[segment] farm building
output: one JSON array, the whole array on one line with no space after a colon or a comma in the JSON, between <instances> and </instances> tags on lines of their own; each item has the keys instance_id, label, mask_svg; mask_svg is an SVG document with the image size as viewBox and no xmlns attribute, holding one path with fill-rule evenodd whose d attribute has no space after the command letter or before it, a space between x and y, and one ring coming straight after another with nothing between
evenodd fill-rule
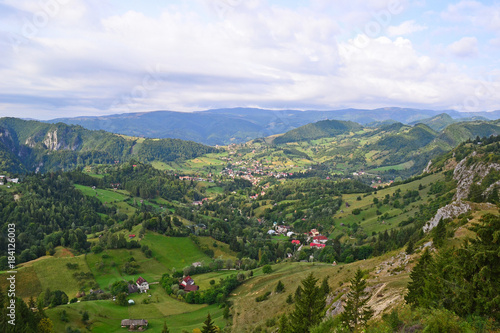
<instances>
[{"instance_id":1,"label":"farm building","mask_svg":"<svg viewBox=\"0 0 500 333\"><path fill-rule=\"evenodd\" d=\"M148 321L143 319L138 319L140 320L134 319L125 319L121 321L121 327L124 328L129 328L129 331L144 331L148 326Z\"/></svg>"}]
</instances>

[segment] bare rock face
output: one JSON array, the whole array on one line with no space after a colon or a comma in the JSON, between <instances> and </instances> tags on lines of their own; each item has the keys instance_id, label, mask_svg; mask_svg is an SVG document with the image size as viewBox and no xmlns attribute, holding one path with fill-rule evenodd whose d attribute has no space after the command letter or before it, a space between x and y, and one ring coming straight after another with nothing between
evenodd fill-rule
<instances>
[{"instance_id":1,"label":"bare rock face","mask_svg":"<svg viewBox=\"0 0 500 333\"><path fill-rule=\"evenodd\" d=\"M48 132L43 142L46 147L50 150L54 150L54 151L59 149L61 145L58 142L57 129L51 132Z\"/></svg>"},{"instance_id":2,"label":"bare rock face","mask_svg":"<svg viewBox=\"0 0 500 333\"><path fill-rule=\"evenodd\" d=\"M423 171L423 173L427 173L431 172L432 161L430 160L427 165Z\"/></svg>"},{"instance_id":3,"label":"bare rock face","mask_svg":"<svg viewBox=\"0 0 500 333\"><path fill-rule=\"evenodd\" d=\"M480 162L473 164L467 165L468 158L466 157L457 164L454 171L453 177L457 182L457 190L453 199L454 201L448 205L439 209L434 217L424 225L423 230L426 232L432 230L439 222L441 218L454 218L470 210L471 206L462 200L467 200L470 190L475 178L478 179L477 184L481 184L482 180L489 174L491 170L500 170L500 164L494 163L486 163ZM498 181L485 191L487 195L495 186L500 184ZM470 155L473 157L478 154L474 152Z\"/></svg>"},{"instance_id":4,"label":"bare rock face","mask_svg":"<svg viewBox=\"0 0 500 333\"><path fill-rule=\"evenodd\" d=\"M472 185L474 177L478 175L480 179L477 184L480 184L482 181L489 173L493 169L500 170L500 164L494 163L488 163L488 164L480 162L467 166L467 158L465 158L459 162L454 171L454 179L457 180L457 191L454 198L455 201L460 200L464 200L468 197L471 185ZM476 152L472 152L472 156L476 156Z\"/></svg>"},{"instance_id":5,"label":"bare rock face","mask_svg":"<svg viewBox=\"0 0 500 333\"><path fill-rule=\"evenodd\" d=\"M438 224L441 219L454 218L464 213L465 213L471 209L470 205L461 201L456 201L439 209L434 217L424 225L423 229L425 233L426 232L432 230Z\"/></svg>"},{"instance_id":6,"label":"bare rock face","mask_svg":"<svg viewBox=\"0 0 500 333\"><path fill-rule=\"evenodd\" d=\"M27 140L26 138L25 145L31 148L34 148L36 144L36 143L33 137L29 137Z\"/></svg>"},{"instance_id":7,"label":"bare rock face","mask_svg":"<svg viewBox=\"0 0 500 333\"><path fill-rule=\"evenodd\" d=\"M343 312L344 310L344 305L345 301L347 298L347 292L350 290L347 288L343 288L339 290L338 290L332 295L328 296L326 301L327 307L326 318L335 316ZM341 292L343 294L334 302L333 302L337 297Z\"/></svg>"},{"instance_id":8,"label":"bare rock face","mask_svg":"<svg viewBox=\"0 0 500 333\"><path fill-rule=\"evenodd\" d=\"M344 310L342 299L339 299L331 305L330 309L327 312L326 316L329 317L333 317L343 312Z\"/></svg>"}]
</instances>

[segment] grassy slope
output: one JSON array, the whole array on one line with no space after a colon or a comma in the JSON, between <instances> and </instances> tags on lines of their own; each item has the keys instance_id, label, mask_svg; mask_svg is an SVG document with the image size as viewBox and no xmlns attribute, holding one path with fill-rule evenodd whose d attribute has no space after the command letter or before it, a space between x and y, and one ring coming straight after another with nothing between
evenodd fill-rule
<instances>
[{"instance_id":1,"label":"grassy slope","mask_svg":"<svg viewBox=\"0 0 500 333\"><path fill-rule=\"evenodd\" d=\"M365 196L357 194L349 194L343 195L343 200L349 203L350 207L341 206L342 212L336 214L336 225L337 229L342 230L340 223L349 224L355 222L361 225L369 236L374 232L384 231L394 228L402 221L413 216L418 210L418 205L423 204L429 200L432 200L432 197L428 195L430 185L438 180L441 180L445 177L441 174L434 174L419 180L410 183L378 190L376 194ZM393 217L385 220L385 224L377 220L378 216L376 214L377 207L372 203L375 197L382 201L388 193L391 197L397 189L401 189L401 195L403 195L408 191L418 190L420 183L424 188L418 192L422 199L411 204L407 207L397 209L390 206L384 205L380 210L382 214L387 213ZM358 208L363 211L358 215L353 215L352 211ZM356 200L359 195L362 199L360 201ZM400 198L400 202L404 201ZM334 235L338 234L335 231Z\"/></svg>"},{"instance_id":2,"label":"grassy slope","mask_svg":"<svg viewBox=\"0 0 500 333\"><path fill-rule=\"evenodd\" d=\"M52 290L63 290L70 298L74 297L79 290L78 281L72 276L76 272L90 272L83 255L76 257L64 257L60 258L47 256L39 258L33 261L20 265L17 275L17 291L20 298L27 299L31 296L36 298L40 293L48 288ZM79 268L76 270L67 269L66 263L78 264ZM0 278L0 285L4 288L4 273Z\"/></svg>"},{"instance_id":3,"label":"grassy slope","mask_svg":"<svg viewBox=\"0 0 500 333\"><path fill-rule=\"evenodd\" d=\"M95 190L88 186L86 186L75 184L75 188L78 189L84 193L85 195L90 196L97 197L101 202L106 203L110 203L119 201L123 201L129 198L125 195L116 191L100 189L95 189Z\"/></svg>"},{"instance_id":4,"label":"grassy slope","mask_svg":"<svg viewBox=\"0 0 500 333\"><path fill-rule=\"evenodd\" d=\"M123 249L116 250L106 250L98 254L91 254L87 255L87 262L101 288L105 289L112 283L118 280L135 280L140 276L151 282L160 280L162 274L166 272L167 268L156 260L152 258L146 258L144 254L138 249L129 250ZM124 263L128 261L132 256L140 266L137 274L129 275L125 274L122 270ZM101 272L97 268L97 264L102 260L106 266Z\"/></svg>"},{"instance_id":5,"label":"grassy slope","mask_svg":"<svg viewBox=\"0 0 500 333\"><path fill-rule=\"evenodd\" d=\"M149 246L153 253L153 257L160 263L169 269L181 270L185 267L190 265L194 262L203 261L209 262L210 258L201 251L189 238L173 237L167 237L149 232L141 242L141 243Z\"/></svg>"},{"instance_id":6,"label":"grassy slope","mask_svg":"<svg viewBox=\"0 0 500 333\"><path fill-rule=\"evenodd\" d=\"M86 311L90 314L91 331L97 333L123 332L127 330L121 328L120 323L122 319L146 319L149 323L149 327L148 332L161 332L165 320L171 332L180 332L185 329L189 331L195 328L201 328L203 322L209 312L217 324L223 327L222 310L216 306L192 305L178 301L170 297L158 286L152 286L152 303L148 304L142 304L142 300L148 296L135 294L132 298L136 301L136 305L124 307L115 304L112 300L82 302L58 307L46 311L47 315L51 318L54 324L54 328L56 332L64 332L67 326L71 326L83 330L84 326L81 320L81 312ZM66 310L69 318L69 323L65 323L60 320L60 314L62 310Z\"/></svg>"},{"instance_id":7,"label":"grassy slope","mask_svg":"<svg viewBox=\"0 0 500 333\"><path fill-rule=\"evenodd\" d=\"M381 263L397 253L393 252L384 256L344 265L336 266L325 264L301 263L284 263L272 266L274 271L268 275L263 275L260 269L256 270L254 277L235 290L232 300L234 304L233 319L233 328L235 332L250 332L257 326L265 327L266 320L274 318L278 321L279 317L284 313L288 313L293 310L293 305L286 304L286 299L289 294L293 295L302 280L311 272L320 282L324 277L329 276L329 284L332 291L342 288L353 275L357 268L370 271L369 284L384 288L384 293L401 294L409 279L407 270L396 276L382 275L376 275L374 271ZM278 294L274 294L274 288L280 279L285 286L285 292ZM268 300L257 303L254 299L268 291L273 292ZM395 302L402 301L399 297Z\"/></svg>"},{"instance_id":8,"label":"grassy slope","mask_svg":"<svg viewBox=\"0 0 500 333\"><path fill-rule=\"evenodd\" d=\"M216 240L210 237L196 237L199 241L201 246L205 245L210 249L214 251L214 258L216 258L236 260L236 252L233 251L229 249L229 245ZM217 248L213 246L214 243L217 244Z\"/></svg>"}]
</instances>

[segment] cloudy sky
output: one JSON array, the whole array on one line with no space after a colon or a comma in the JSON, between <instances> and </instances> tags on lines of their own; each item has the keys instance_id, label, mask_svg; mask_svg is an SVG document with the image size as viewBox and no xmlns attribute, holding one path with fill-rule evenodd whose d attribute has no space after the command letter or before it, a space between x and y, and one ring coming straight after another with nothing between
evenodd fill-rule
<instances>
[{"instance_id":1,"label":"cloudy sky","mask_svg":"<svg viewBox=\"0 0 500 333\"><path fill-rule=\"evenodd\" d=\"M150 0L146 1L116 0L0 0L0 115L40 119L84 115L98 115L157 110L189 111L242 106L278 109L329 110L352 107L361 108L393 106L472 111L500 109L500 1L360 0Z\"/></svg>"}]
</instances>

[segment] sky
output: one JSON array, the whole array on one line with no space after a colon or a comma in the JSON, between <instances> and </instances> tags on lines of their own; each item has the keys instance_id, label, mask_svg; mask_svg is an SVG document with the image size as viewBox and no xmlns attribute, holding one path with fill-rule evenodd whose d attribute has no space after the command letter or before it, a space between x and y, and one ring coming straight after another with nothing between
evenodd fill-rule
<instances>
[{"instance_id":1,"label":"sky","mask_svg":"<svg viewBox=\"0 0 500 333\"><path fill-rule=\"evenodd\" d=\"M164 0L133 1L128 0L0 0L0 115L46 120L61 117L94 116L158 110L189 111L234 107L255 107L272 109L331 110L347 108L374 108L391 106L441 110L452 109L459 111L491 111L500 109L500 1L360 0Z\"/></svg>"}]
</instances>

